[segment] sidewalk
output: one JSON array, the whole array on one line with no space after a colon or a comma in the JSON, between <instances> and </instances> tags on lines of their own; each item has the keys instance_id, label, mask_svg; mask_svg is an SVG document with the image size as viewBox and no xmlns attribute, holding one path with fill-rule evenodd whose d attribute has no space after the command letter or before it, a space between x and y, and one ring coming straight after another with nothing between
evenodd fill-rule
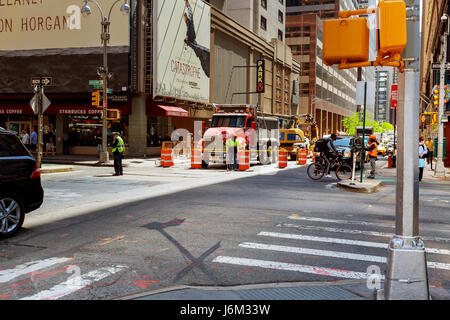
<instances>
[{"instance_id":1,"label":"sidewalk","mask_svg":"<svg viewBox=\"0 0 450 320\"><path fill-rule=\"evenodd\" d=\"M98 156L80 155L58 155L56 156L48 156L43 158L43 164L52 164L67 165L90 166L96 167L99 166L110 167L114 167L113 159L110 155L110 160L108 163L104 164L99 163ZM123 167L129 167L140 164L159 165L159 157L143 158L128 158L123 159Z\"/></svg>"},{"instance_id":2,"label":"sidewalk","mask_svg":"<svg viewBox=\"0 0 450 320\"><path fill-rule=\"evenodd\" d=\"M424 169L423 173L423 177L421 183L437 183L441 184L450 185L450 168L445 168L445 179L442 179L434 176L434 171L431 170L430 165L426 164L426 166ZM388 164L385 164L384 166L380 168L382 170L379 170L378 177L383 178L393 178L395 179L397 171L396 168L388 168ZM435 163L433 163L433 170L435 167Z\"/></svg>"}]
</instances>

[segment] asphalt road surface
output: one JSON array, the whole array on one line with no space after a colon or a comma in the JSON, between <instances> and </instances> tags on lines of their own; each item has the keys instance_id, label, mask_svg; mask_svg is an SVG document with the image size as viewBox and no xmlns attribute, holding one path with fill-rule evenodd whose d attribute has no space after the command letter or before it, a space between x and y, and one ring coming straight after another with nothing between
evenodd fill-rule
<instances>
[{"instance_id":1,"label":"asphalt road surface","mask_svg":"<svg viewBox=\"0 0 450 320\"><path fill-rule=\"evenodd\" d=\"M227 173L221 168L202 170L170 169L138 167L126 169L124 177L110 177L111 169L78 167L76 172L42 176L46 197L43 207L27 216L23 230L17 237L0 241L0 299L110 299L181 284L217 286L287 282L333 281L366 278L370 270L386 271L387 245L390 237L395 231L395 178L383 176L384 186L375 194L350 193L336 188L336 179L325 178L320 182L311 181L306 174L306 167L246 173L237 172ZM420 190L420 233L426 245L430 287L450 291L450 189L448 184L423 181Z\"/></svg>"}]
</instances>

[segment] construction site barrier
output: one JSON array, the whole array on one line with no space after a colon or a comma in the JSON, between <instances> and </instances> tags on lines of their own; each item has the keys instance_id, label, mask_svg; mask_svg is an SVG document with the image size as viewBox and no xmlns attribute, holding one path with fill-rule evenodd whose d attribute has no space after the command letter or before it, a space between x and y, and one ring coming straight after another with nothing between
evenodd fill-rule
<instances>
[{"instance_id":1,"label":"construction site barrier","mask_svg":"<svg viewBox=\"0 0 450 320\"><path fill-rule=\"evenodd\" d=\"M288 164L288 152L284 150L280 149L279 152L279 168L286 168Z\"/></svg>"}]
</instances>

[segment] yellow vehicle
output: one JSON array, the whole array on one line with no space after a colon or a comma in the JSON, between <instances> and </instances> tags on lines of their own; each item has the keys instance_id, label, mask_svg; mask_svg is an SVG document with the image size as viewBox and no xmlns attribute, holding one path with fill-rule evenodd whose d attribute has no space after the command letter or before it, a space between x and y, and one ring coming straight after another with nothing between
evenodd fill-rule
<instances>
[{"instance_id":1,"label":"yellow vehicle","mask_svg":"<svg viewBox=\"0 0 450 320\"><path fill-rule=\"evenodd\" d=\"M382 154L380 155L385 156L386 154L386 148L385 144L381 143L378 146L378 154Z\"/></svg>"},{"instance_id":2,"label":"yellow vehicle","mask_svg":"<svg viewBox=\"0 0 450 320\"><path fill-rule=\"evenodd\" d=\"M316 140L318 135L317 130L317 125L312 115L306 114L302 114L291 117L289 120L285 119L280 120L280 147L281 147L288 151L290 159L295 159L299 149L304 148L309 149L312 142Z\"/></svg>"}]
</instances>

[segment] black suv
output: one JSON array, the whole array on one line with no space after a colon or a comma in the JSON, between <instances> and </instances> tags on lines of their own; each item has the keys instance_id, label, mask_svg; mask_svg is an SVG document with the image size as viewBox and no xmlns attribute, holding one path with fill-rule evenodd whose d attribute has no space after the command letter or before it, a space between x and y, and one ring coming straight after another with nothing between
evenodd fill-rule
<instances>
[{"instance_id":1,"label":"black suv","mask_svg":"<svg viewBox=\"0 0 450 320\"><path fill-rule=\"evenodd\" d=\"M24 220L25 214L39 208L43 202L44 192L41 184L40 171L36 161L15 134L0 127L0 239L10 237L16 234L20 229Z\"/></svg>"}]
</instances>

